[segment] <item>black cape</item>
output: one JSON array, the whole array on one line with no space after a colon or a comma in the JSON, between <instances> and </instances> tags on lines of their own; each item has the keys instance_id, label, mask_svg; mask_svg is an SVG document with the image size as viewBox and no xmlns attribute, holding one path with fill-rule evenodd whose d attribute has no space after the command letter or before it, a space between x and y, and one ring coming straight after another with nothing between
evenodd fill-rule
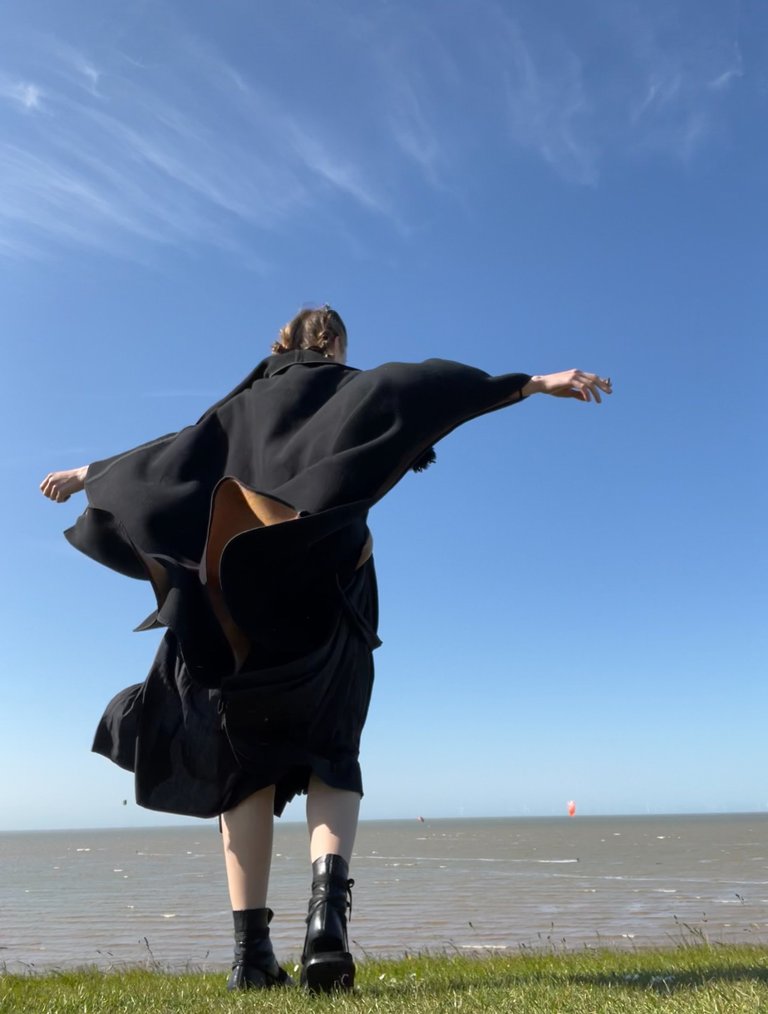
<instances>
[{"instance_id":1,"label":"black cape","mask_svg":"<svg viewBox=\"0 0 768 1014\"><path fill-rule=\"evenodd\" d=\"M208 817L229 809L258 788L277 784L276 812L316 774L330 786L363 792L357 755L373 679L371 652L378 645L375 574L365 551L367 511L410 469L428 458L431 445L467 420L520 401L528 374L496 376L443 359L416 364L392 363L367 371L357 370L304 350L269 357L193 426L89 466L86 487L89 506L66 535L73 545L97 561L128 576L152 581L158 606L137 629L168 628L146 681L116 695L98 726L93 749L135 773L137 802L150 808ZM238 657L212 603L218 597L244 639L246 655Z\"/></svg>"}]
</instances>

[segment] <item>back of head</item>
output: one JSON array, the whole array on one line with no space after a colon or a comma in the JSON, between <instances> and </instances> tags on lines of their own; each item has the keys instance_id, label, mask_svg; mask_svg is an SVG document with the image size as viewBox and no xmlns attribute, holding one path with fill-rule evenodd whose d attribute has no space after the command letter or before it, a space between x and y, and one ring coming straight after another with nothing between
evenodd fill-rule
<instances>
[{"instance_id":1,"label":"back of head","mask_svg":"<svg viewBox=\"0 0 768 1014\"><path fill-rule=\"evenodd\" d=\"M280 330L278 338L272 345L272 354L278 354L298 350L308 350L315 351L329 358L333 357L334 342L339 338L342 348L346 349L347 339L346 328L339 314L327 304L319 308L302 310Z\"/></svg>"}]
</instances>

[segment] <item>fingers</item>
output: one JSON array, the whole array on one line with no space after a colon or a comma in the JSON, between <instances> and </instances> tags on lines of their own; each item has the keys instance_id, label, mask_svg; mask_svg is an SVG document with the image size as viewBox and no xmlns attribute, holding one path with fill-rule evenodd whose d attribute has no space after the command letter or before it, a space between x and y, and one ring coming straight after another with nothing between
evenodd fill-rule
<instances>
[{"instance_id":1,"label":"fingers","mask_svg":"<svg viewBox=\"0 0 768 1014\"><path fill-rule=\"evenodd\" d=\"M583 372L584 371L574 371L573 386L579 393L580 398L587 402L594 400L597 405L602 403L601 391L607 394L612 394L612 384L610 378L603 378L596 374Z\"/></svg>"},{"instance_id":2,"label":"fingers","mask_svg":"<svg viewBox=\"0 0 768 1014\"><path fill-rule=\"evenodd\" d=\"M67 476L63 473L49 473L40 485L40 489L43 495L55 502L60 503L66 502L70 497L71 493L68 490Z\"/></svg>"},{"instance_id":3,"label":"fingers","mask_svg":"<svg viewBox=\"0 0 768 1014\"><path fill-rule=\"evenodd\" d=\"M538 390L556 397L565 398L574 398L586 402L594 401L599 405L602 401L602 394L612 394L612 384L610 378L605 378L593 373L588 373L581 370L574 369L556 373L533 378L538 382Z\"/></svg>"},{"instance_id":4,"label":"fingers","mask_svg":"<svg viewBox=\"0 0 768 1014\"><path fill-rule=\"evenodd\" d=\"M590 402L594 399L595 403L600 403L601 399L598 389L592 384L585 380L577 383L576 388L581 399L586 402Z\"/></svg>"},{"instance_id":5,"label":"fingers","mask_svg":"<svg viewBox=\"0 0 768 1014\"><path fill-rule=\"evenodd\" d=\"M581 371L573 370L568 380L568 385L565 392L568 397L572 397L585 402L591 402L593 395L598 402L599 400L599 395L593 385L596 379L595 375L586 374Z\"/></svg>"}]
</instances>

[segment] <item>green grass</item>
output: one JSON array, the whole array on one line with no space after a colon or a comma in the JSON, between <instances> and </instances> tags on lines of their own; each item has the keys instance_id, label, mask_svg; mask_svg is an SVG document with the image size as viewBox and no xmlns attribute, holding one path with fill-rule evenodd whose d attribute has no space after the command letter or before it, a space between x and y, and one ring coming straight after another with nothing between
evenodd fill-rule
<instances>
[{"instance_id":1,"label":"green grass","mask_svg":"<svg viewBox=\"0 0 768 1014\"><path fill-rule=\"evenodd\" d=\"M39 975L0 975L0 1011L4 1014L111 1014L124 1011L150 1014L215 1014L220 1011L315 1012L459 1012L509 1011L530 1014L590 1014L594 1012L640 1012L663 1011L669 1014L739 1014L768 1010L768 950L757 947L731 946L683 946L675 949L626 953L588 950L563 954L527 952L512 956L417 955L394 961L366 960L359 965L355 993L328 997L308 997L299 988L231 994L224 992L226 972L171 974L145 968L106 972L88 969Z\"/></svg>"}]
</instances>

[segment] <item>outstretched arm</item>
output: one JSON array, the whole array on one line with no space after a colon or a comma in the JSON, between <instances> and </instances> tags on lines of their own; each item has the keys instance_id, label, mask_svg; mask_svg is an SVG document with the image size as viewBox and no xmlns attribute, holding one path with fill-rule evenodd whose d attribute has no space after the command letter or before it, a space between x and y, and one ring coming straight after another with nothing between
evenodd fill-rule
<instances>
[{"instance_id":1,"label":"outstretched arm","mask_svg":"<svg viewBox=\"0 0 768 1014\"><path fill-rule=\"evenodd\" d=\"M558 397L574 398L587 402L594 400L597 404L602 401L600 392L607 394L612 394L612 386L610 378L601 378L596 374L574 369L567 371L545 375L533 376L522 390L523 397L538 393L542 393Z\"/></svg>"},{"instance_id":2,"label":"outstretched arm","mask_svg":"<svg viewBox=\"0 0 768 1014\"><path fill-rule=\"evenodd\" d=\"M62 503L69 499L72 494L83 490L88 470L88 465L73 469L48 473L40 485L41 492L47 497L56 502Z\"/></svg>"}]
</instances>

